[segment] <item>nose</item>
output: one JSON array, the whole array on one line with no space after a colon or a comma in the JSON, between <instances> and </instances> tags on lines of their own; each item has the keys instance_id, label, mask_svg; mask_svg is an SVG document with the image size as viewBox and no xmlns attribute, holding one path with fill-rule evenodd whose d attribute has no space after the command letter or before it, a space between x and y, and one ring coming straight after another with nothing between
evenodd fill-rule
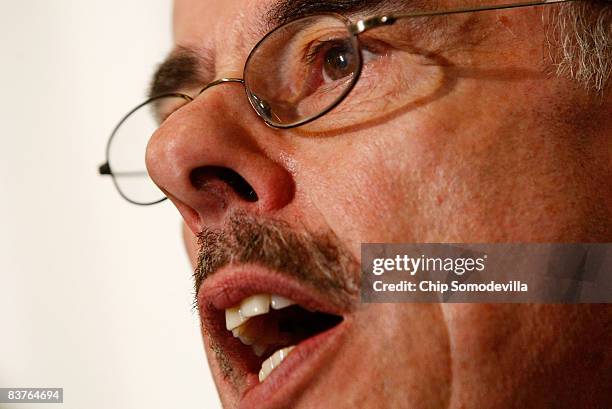
<instances>
[{"instance_id":1,"label":"nose","mask_svg":"<svg viewBox=\"0 0 612 409\"><path fill-rule=\"evenodd\" d=\"M147 169L152 179L176 206L192 232L197 233L208 227L220 226L231 211L238 210L258 214L272 213L288 205L294 197L294 182L291 174L280 161L282 153L277 142L280 138L276 131L266 126L250 107L239 80L231 81L217 81L203 90L198 97L168 117L152 137L147 147L146 158Z\"/></svg>"}]
</instances>

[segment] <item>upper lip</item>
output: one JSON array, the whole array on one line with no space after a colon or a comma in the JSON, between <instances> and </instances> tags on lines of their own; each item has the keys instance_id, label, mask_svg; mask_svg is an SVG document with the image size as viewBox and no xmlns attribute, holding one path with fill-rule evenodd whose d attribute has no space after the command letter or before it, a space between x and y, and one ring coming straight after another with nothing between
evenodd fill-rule
<instances>
[{"instance_id":1,"label":"upper lip","mask_svg":"<svg viewBox=\"0 0 612 409\"><path fill-rule=\"evenodd\" d=\"M236 306L246 297L257 294L276 294L291 299L305 309L337 315L344 315L350 312L352 304L336 302L329 294L323 294L312 286L301 282L284 274L256 265L249 265L230 265L222 268L204 282L198 290L197 298L203 330L222 351L228 359L232 369L242 376L245 381L240 389L243 394L254 385L252 379L245 379L254 368L248 368L245 349L242 345L225 327L225 309Z\"/></svg>"},{"instance_id":2,"label":"upper lip","mask_svg":"<svg viewBox=\"0 0 612 409\"><path fill-rule=\"evenodd\" d=\"M211 277L204 282L198 292L198 303L205 319L207 310L222 310L233 307L243 299L249 296L262 293L277 294L291 299L307 309L319 311L337 315L341 315L348 312L351 306L333 302L333 298L321 293L309 285L288 277L284 274L269 270L258 265L241 265L239 266L229 266L221 269Z\"/></svg>"}]
</instances>

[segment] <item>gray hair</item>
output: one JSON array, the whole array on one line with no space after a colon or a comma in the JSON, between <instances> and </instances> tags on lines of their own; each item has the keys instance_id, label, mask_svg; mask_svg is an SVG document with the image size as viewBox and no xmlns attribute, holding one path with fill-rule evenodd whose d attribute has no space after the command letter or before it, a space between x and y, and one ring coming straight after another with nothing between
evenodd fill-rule
<instances>
[{"instance_id":1,"label":"gray hair","mask_svg":"<svg viewBox=\"0 0 612 409\"><path fill-rule=\"evenodd\" d=\"M586 0L561 5L550 13L548 28L548 40L551 47L551 55L558 74L571 77L589 89L602 94L610 85L612 74L612 2L608 0Z\"/></svg>"}]
</instances>

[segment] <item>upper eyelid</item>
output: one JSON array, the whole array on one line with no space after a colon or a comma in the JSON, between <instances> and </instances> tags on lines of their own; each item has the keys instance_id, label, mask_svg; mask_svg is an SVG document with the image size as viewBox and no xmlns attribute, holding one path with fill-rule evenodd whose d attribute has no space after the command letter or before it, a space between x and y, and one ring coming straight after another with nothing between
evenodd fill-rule
<instances>
[{"instance_id":1,"label":"upper eyelid","mask_svg":"<svg viewBox=\"0 0 612 409\"><path fill-rule=\"evenodd\" d=\"M310 47L310 48L307 52L305 58L308 63L312 63L317 54L321 51L324 47L333 43L338 43L339 45L340 41L338 40L327 40L323 41L317 41L317 43L314 47Z\"/></svg>"}]
</instances>

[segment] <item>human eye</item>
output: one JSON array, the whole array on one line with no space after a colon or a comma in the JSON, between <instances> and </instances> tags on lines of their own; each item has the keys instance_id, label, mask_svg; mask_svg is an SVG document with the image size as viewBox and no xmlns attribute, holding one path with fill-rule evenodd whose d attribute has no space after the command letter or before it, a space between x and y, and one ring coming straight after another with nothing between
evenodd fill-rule
<instances>
[{"instance_id":1,"label":"human eye","mask_svg":"<svg viewBox=\"0 0 612 409\"><path fill-rule=\"evenodd\" d=\"M315 103L321 99L327 99L330 95L336 97L350 86L359 74L361 78L360 82L371 82L374 77L384 73L384 60L390 56L390 49L386 44L376 41L362 41L359 48L351 39L338 38L334 39L316 40L309 44L304 52L304 57L300 57L299 67L294 68L294 76L291 81L293 85L292 94L297 96L296 100L303 106Z\"/></svg>"},{"instance_id":2,"label":"human eye","mask_svg":"<svg viewBox=\"0 0 612 409\"><path fill-rule=\"evenodd\" d=\"M313 87L332 84L337 81L345 80L352 76L356 71L358 63L358 56L347 40L326 40L314 42L304 58L305 70L308 81Z\"/></svg>"},{"instance_id":3,"label":"human eye","mask_svg":"<svg viewBox=\"0 0 612 409\"><path fill-rule=\"evenodd\" d=\"M245 84L249 93L251 103L260 115L269 121L283 125L294 123L314 117L330 109L350 88L359 69L359 52L357 40L348 30L344 22L334 17L324 16L316 16L291 23L272 32L260 42L247 61L245 72Z\"/></svg>"},{"instance_id":4,"label":"human eye","mask_svg":"<svg viewBox=\"0 0 612 409\"><path fill-rule=\"evenodd\" d=\"M359 54L355 60L359 67L350 67L345 61L349 61L342 43L327 43L312 47L311 57L307 59L310 82L307 88L310 92L302 95L298 106L305 111L310 111L329 95L338 97L340 90L346 90L350 85L350 93L330 112L322 119L307 125L304 129L312 132L339 129L353 125L367 123L383 116L406 111L424 101L438 89L443 82L443 68L433 60L427 53L412 45L410 39L402 39L387 30L363 34L359 39Z\"/></svg>"},{"instance_id":5,"label":"human eye","mask_svg":"<svg viewBox=\"0 0 612 409\"><path fill-rule=\"evenodd\" d=\"M420 95L419 85L429 85L436 74L417 51L401 46L406 42L398 42L396 34L381 30L375 30L355 36L348 28L345 21L332 16L312 16L280 27L264 37L250 55L245 68L245 84L252 107L270 124L289 127L302 121L308 122L325 114L325 119L317 120L315 126L326 128L330 123L367 121L367 116L384 114L387 109L394 109Z\"/></svg>"}]
</instances>

